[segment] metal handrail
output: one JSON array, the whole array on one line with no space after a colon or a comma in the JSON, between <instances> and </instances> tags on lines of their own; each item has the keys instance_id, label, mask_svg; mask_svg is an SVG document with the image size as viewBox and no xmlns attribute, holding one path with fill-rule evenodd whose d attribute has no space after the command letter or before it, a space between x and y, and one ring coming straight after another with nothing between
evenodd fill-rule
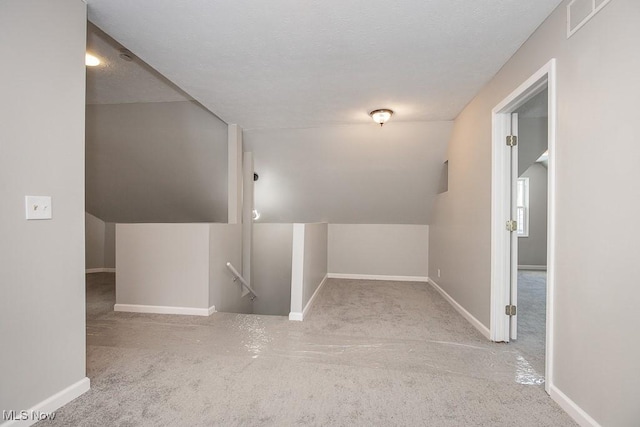
<instances>
[{"instance_id":1,"label":"metal handrail","mask_svg":"<svg viewBox=\"0 0 640 427\"><path fill-rule=\"evenodd\" d=\"M256 293L249 285L242 276L234 267L230 262L227 262L226 265L229 270L233 273L234 277L233 281L236 282L235 281L239 279L241 283L249 292L251 294L250 298L252 301L258 296Z\"/></svg>"}]
</instances>

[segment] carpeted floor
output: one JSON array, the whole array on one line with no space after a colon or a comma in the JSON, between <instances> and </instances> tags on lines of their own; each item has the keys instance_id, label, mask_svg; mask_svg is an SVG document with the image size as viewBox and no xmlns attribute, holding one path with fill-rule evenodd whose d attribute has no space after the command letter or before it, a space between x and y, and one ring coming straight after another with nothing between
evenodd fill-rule
<instances>
[{"instance_id":1,"label":"carpeted floor","mask_svg":"<svg viewBox=\"0 0 640 427\"><path fill-rule=\"evenodd\" d=\"M546 271L539 271L519 270L518 275L518 338L510 344L523 355L537 372L544 376L545 366L546 309Z\"/></svg>"},{"instance_id":2,"label":"carpeted floor","mask_svg":"<svg viewBox=\"0 0 640 427\"><path fill-rule=\"evenodd\" d=\"M114 288L113 274L92 274L87 279L87 368L92 390L57 411L55 420L37 425L110 426L286 426L293 425L338 426L346 425L379 426L567 426L576 424L532 380L540 377L525 355L511 345L489 343L426 283L327 280L305 322L290 322L284 317L219 313L206 317L121 313L113 312Z\"/></svg>"}]
</instances>

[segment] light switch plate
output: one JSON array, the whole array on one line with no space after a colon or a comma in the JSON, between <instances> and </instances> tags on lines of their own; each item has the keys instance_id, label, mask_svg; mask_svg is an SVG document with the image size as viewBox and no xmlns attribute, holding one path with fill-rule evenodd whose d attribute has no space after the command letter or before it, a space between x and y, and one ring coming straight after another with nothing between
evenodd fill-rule
<instances>
[{"instance_id":1,"label":"light switch plate","mask_svg":"<svg viewBox=\"0 0 640 427\"><path fill-rule=\"evenodd\" d=\"M43 220L52 218L52 205L50 196L25 196L26 218L28 220Z\"/></svg>"}]
</instances>

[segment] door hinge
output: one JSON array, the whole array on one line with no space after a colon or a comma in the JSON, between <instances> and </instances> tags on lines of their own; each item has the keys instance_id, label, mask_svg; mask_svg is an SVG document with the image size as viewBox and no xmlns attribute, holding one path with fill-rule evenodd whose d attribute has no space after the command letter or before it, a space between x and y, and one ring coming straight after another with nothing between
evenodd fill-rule
<instances>
[{"instance_id":1,"label":"door hinge","mask_svg":"<svg viewBox=\"0 0 640 427\"><path fill-rule=\"evenodd\" d=\"M508 135L506 138L506 145L510 147L516 146L518 142L518 137L515 135Z\"/></svg>"},{"instance_id":2,"label":"door hinge","mask_svg":"<svg viewBox=\"0 0 640 427\"><path fill-rule=\"evenodd\" d=\"M513 220L510 220L506 222L506 229L511 232L517 231L518 227L517 226L517 221Z\"/></svg>"},{"instance_id":3,"label":"door hinge","mask_svg":"<svg viewBox=\"0 0 640 427\"><path fill-rule=\"evenodd\" d=\"M517 312L517 309L515 305L506 305L505 308L505 314L509 316L515 316Z\"/></svg>"}]
</instances>

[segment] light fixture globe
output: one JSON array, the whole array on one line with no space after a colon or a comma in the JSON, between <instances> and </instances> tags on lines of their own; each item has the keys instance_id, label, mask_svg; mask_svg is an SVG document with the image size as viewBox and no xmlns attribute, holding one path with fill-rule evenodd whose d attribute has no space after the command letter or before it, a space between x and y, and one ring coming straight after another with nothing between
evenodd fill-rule
<instances>
[{"instance_id":1,"label":"light fixture globe","mask_svg":"<svg viewBox=\"0 0 640 427\"><path fill-rule=\"evenodd\" d=\"M380 126L384 125L391 117L393 115L393 111L389 109L376 109L378 110L371 111L369 114L376 123L380 124Z\"/></svg>"}]
</instances>

